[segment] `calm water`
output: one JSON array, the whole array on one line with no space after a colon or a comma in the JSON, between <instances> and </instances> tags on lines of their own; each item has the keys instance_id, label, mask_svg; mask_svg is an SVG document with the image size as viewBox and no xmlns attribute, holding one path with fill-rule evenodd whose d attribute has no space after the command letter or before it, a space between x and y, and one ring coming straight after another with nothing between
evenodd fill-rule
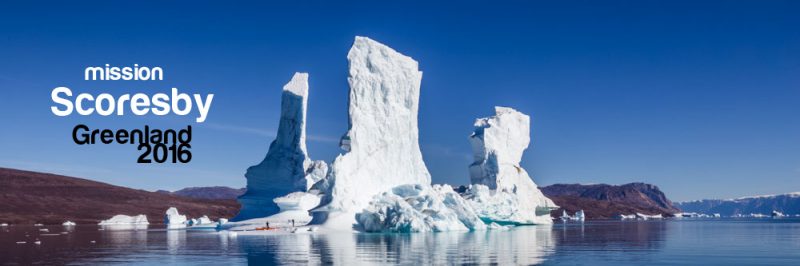
<instances>
[{"instance_id":1,"label":"calm water","mask_svg":"<svg viewBox=\"0 0 800 266\"><path fill-rule=\"evenodd\" d=\"M759 219L755 220L678 220L656 221L604 221L521 227L505 231L416 234L330 234L262 236L232 236L211 232L153 229L145 230L99 231L96 226L79 226L62 235L62 226L48 226L50 233L40 233L39 228L30 226L13 226L0 229L0 264L169 264L216 265L255 264L260 265L279 264L406 264L410 265L480 263L568 265L628 264L767 265L800 265L800 219ZM41 246L32 243L37 238L42 241ZM27 244L15 244L26 240Z\"/></svg>"}]
</instances>

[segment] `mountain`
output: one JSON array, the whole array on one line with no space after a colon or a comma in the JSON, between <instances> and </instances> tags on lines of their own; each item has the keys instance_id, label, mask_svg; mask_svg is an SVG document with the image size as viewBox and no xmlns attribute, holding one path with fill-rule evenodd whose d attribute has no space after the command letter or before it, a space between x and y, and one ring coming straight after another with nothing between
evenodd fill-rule
<instances>
[{"instance_id":1,"label":"mountain","mask_svg":"<svg viewBox=\"0 0 800 266\"><path fill-rule=\"evenodd\" d=\"M117 214L137 215L146 214L151 224L162 223L166 210L170 207L177 207L180 212L191 217L206 215L213 219L221 217L233 217L240 206L233 200L218 200L196 199L179 196L133 189L74 177L4 168L0 169L0 222L16 224L22 223L31 224L35 223L58 224L68 220L81 224L96 224L101 220L108 219Z\"/></svg>"},{"instance_id":2,"label":"mountain","mask_svg":"<svg viewBox=\"0 0 800 266\"><path fill-rule=\"evenodd\" d=\"M239 196L245 193L246 188L241 188L237 189L228 187L220 186L215 186L211 187L192 187L184 188L180 190L172 192L161 190L156 192L180 196L197 199L230 200L235 200Z\"/></svg>"},{"instance_id":3,"label":"mountain","mask_svg":"<svg viewBox=\"0 0 800 266\"><path fill-rule=\"evenodd\" d=\"M751 214L762 214L769 215L773 211L779 211L785 214L800 214L800 192L794 192L785 194L745 197L734 199L709 199L694 201L676 203L677 206L686 212L693 212L709 214L718 213L724 216L734 216L740 214L744 215Z\"/></svg>"},{"instance_id":4,"label":"mountain","mask_svg":"<svg viewBox=\"0 0 800 266\"><path fill-rule=\"evenodd\" d=\"M540 188L544 194L555 202L560 208L552 212L553 217L560 217L563 209L571 215L577 210L584 210L588 219L604 219L613 218L618 215L639 213L651 215L661 214L665 216L671 216L675 213L680 212L657 186L643 183L630 183L621 185L594 184L590 185L572 184L556 184Z\"/></svg>"}]
</instances>

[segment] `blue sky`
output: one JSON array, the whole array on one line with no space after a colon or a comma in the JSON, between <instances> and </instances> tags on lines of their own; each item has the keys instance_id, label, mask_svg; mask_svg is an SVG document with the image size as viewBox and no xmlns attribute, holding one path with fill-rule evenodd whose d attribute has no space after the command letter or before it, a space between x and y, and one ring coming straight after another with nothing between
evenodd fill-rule
<instances>
[{"instance_id":1,"label":"blue sky","mask_svg":"<svg viewBox=\"0 0 800 266\"><path fill-rule=\"evenodd\" d=\"M217 185L243 187L245 168L262 160L277 127L281 88L297 70L311 73L308 117L309 151L313 159L332 160L340 151L335 142L347 130L347 52L356 34L374 38L419 61L423 75L420 109L420 139L424 158L436 183L467 184L471 150L467 139L475 118L491 115L495 105L510 106L532 116L532 143L521 163L540 185L559 183L623 183L639 181L657 184L675 201L800 191L800 15L800 4L794 1L611 1L481 2L437 3L305 2L301 4L215 4L194 1L183 3L141 2L114 6L104 3L3 3L0 10L0 166L60 173L148 190ZM168 92L173 87L192 93L216 94L206 123L196 124L193 116L57 117L50 112L52 88L67 85L75 92L123 94ZM165 128L194 127L192 163L187 164L137 165L137 148L123 145L78 146L71 141L71 129L80 122L95 128L140 128L145 124ZM165 71L165 81L83 81L83 68L107 64L162 66Z\"/></svg>"}]
</instances>

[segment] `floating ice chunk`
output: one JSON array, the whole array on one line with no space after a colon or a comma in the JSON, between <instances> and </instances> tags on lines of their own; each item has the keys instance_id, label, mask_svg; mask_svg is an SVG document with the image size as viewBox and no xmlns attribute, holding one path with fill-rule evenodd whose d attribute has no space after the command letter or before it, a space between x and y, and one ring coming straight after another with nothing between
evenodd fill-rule
<instances>
[{"instance_id":1,"label":"floating ice chunk","mask_svg":"<svg viewBox=\"0 0 800 266\"><path fill-rule=\"evenodd\" d=\"M508 230L512 228L514 226L508 225L501 225L495 222L491 222L487 227L492 230Z\"/></svg>"},{"instance_id":2,"label":"floating ice chunk","mask_svg":"<svg viewBox=\"0 0 800 266\"><path fill-rule=\"evenodd\" d=\"M661 219L663 218L662 214L653 215L649 215L640 213L636 213L636 218L639 219L643 220L654 219Z\"/></svg>"},{"instance_id":3,"label":"floating ice chunk","mask_svg":"<svg viewBox=\"0 0 800 266\"><path fill-rule=\"evenodd\" d=\"M174 207L170 207L165 214L165 218L164 222L167 226L168 229L172 229L185 228L187 224L187 216L179 214L178 210Z\"/></svg>"},{"instance_id":4,"label":"floating ice chunk","mask_svg":"<svg viewBox=\"0 0 800 266\"><path fill-rule=\"evenodd\" d=\"M68 227L71 226L76 226L76 223L75 223L71 221L64 221L66 222L62 223L62 226Z\"/></svg>"},{"instance_id":5,"label":"floating ice chunk","mask_svg":"<svg viewBox=\"0 0 800 266\"><path fill-rule=\"evenodd\" d=\"M485 225L466 202L448 185L436 185L432 186L416 184L418 185L403 185L396 187L390 192L386 192L376 196L364 211L356 215L356 219L363 230L370 232L397 232L460 231L485 229Z\"/></svg>"},{"instance_id":6,"label":"floating ice chunk","mask_svg":"<svg viewBox=\"0 0 800 266\"><path fill-rule=\"evenodd\" d=\"M10 225L7 223L0 223L0 227L6 227Z\"/></svg>"},{"instance_id":7,"label":"floating ice chunk","mask_svg":"<svg viewBox=\"0 0 800 266\"><path fill-rule=\"evenodd\" d=\"M203 216L197 219L197 224L195 225L199 225L212 224L212 222L210 218L206 215Z\"/></svg>"},{"instance_id":8,"label":"floating ice chunk","mask_svg":"<svg viewBox=\"0 0 800 266\"><path fill-rule=\"evenodd\" d=\"M495 116L477 119L475 123L475 130L470 137L475 161L469 167L471 184L464 196L471 204L480 217L486 222L497 222L503 224L548 224L552 222L549 212L557 207L550 199L544 196L525 170L520 165L523 152L528 146L530 142L530 117L511 108L501 107L495 107Z\"/></svg>"},{"instance_id":9,"label":"floating ice chunk","mask_svg":"<svg viewBox=\"0 0 800 266\"><path fill-rule=\"evenodd\" d=\"M218 221L218 225L223 225L227 223L228 223L229 220L225 218L219 218Z\"/></svg>"},{"instance_id":10,"label":"floating ice chunk","mask_svg":"<svg viewBox=\"0 0 800 266\"><path fill-rule=\"evenodd\" d=\"M238 215L231 220L238 221L269 216L279 212L279 207L272 199L283 196L293 192L305 192L316 183L321 181L327 175L327 164L323 161L312 161L307 154L306 145L306 118L308 87L308 73L295 73L291 81L284 86L281 103L281 115L276 139L270 144L267 155L260 164L250 167L245 174L247 181L247 189L245 194L238 199L242 206Z\"/></svg>"},{"instance_id":11,"label":"floating ice chunk","mask_svg":"<svg viewBox=\"0 0 800 266\"><path fill-rule=\"evenodd\" d=\"M115 215L110 219L101 221L98 225L148 225L149 223L147 219L146 215L141 214L136 216L120 215Z\"/></svg>"},{"instance_id":12,"label":"floating ice chunk","mask_svg":"<svg viewBox=\"0 0 800 266\"><path fill-rule=\"evenodd\" d=\"M401 54L389 47L365 37L356 37L353 45L348 53L349 69L348 82L350 86L348 111L349 125L348 132L342 137L340 145L346 152L337 157L332 165L327 180L329 187L323 191L325 196L320 207L313 210L314 219L312 223L328 228L341 230L352 229L355 223L355 213L360 212L369 205L374 196L401 185L412 184L429 185L432 179L422 159L418 139L418 114L420 87L422 73L418 68L418 63L410 57ZM399 196L388 193L386 200L391 201ZM408 228L424 229L422 225L414 224ZM412 221L420 221L415 218L404 216Z\"/></svg>"},{"instance_id":13,"label":"floating ice chunk","mask_svg":"<svg viewBox=\"0 0 800 266\"><path fill-rule=\"evenodd\" d=\"M579 221L584 221L585 219L585 214L583 210L580 210L575 213L575 215L574 220Z\"/></svg>"}]
</instances>

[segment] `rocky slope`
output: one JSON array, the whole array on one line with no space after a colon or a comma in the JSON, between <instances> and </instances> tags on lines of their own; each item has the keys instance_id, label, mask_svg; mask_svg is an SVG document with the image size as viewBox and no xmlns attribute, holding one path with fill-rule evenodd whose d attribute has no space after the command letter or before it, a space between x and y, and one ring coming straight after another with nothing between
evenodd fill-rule
<instances>
[{"instance_id":1,"label":"rocky slope","mask_svg":"<svg viewBox=\"0 0 800 266\"><path fill-rule=\"evenodd\" d=\"M173 192L162 190L156 192L162 193L185 197L197 199L207 199L220 200L235 199L245 193L246 189L242 188L237 189L223 186L215 186L211 187L189 187L178 190Z\"/></svg>"},{"instance_id":2,"label":"rocky slope","mask_svg":"<svg viewBox=\"0 0 800 266\"><path fill-rule=\"evenodd\" d=\"M195 199L161 193L132 189L74 177L4 168L0 168L0 222L16 224L22 223L31 224L35 223L58 224L68 220L83 224L96 224L101 220L108 219L117 214L137 215L146 214L151 223L162 223L165 212L169 207L177 207L181 212L191 217L206 215L215 220L220 217L231 217L238 211L239 205L233 200L215 200Z\"/></svg>"},{"instance_id":3,"label":"rocky slope","mask_svg":"<svg viewBox=\"0 0 800 266\"><path fill-rule=\"evenodd\" d=\"M553 217L560 217L563 209L571 215L577 210L584 210L588 219L604 219L613 218L618 215L639 213L651 215L660 214L667 216L680 212L657 186L643 183L631 183L622 185L592 184L594 185L568 184L557 184L540 188L544 194L555 202L561 208L552 212Z\"/></svg>"}]
</instances>

